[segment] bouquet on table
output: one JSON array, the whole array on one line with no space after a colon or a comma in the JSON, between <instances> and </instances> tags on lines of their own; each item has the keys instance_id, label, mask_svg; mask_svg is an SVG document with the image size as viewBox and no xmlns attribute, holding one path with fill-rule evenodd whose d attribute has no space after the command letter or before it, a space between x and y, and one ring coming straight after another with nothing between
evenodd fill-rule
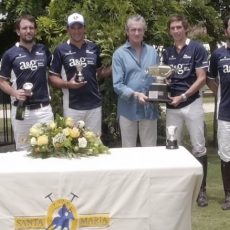
<instances>
[{"instance_id":1,"label":"bouquet on table","mask_svg":"<svg viewBox=\"0 0 230 230\"><path fill-rule=\"evenodd\" d=\"M104 153L108 153L108 147L104 146L99 136L91 131L86 129L84 121L79 121L75 124L73 119L69 117L65 117L57 116L55 120L49 123L37 123L32 126L29 133L30 138L30 142L32 149L30 155L34 157L48 158L49 157L59 157L68 158L88 156L96 155Z\"/></svg>"}]
</instances>

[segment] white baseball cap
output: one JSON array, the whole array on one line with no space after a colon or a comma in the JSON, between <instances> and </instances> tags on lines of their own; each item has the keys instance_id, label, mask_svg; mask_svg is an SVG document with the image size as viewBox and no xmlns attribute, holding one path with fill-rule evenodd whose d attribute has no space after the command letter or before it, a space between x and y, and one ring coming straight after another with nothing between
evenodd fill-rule
<instances>
[{"instance_id":1,"label":"white baseball cap","mask_svg":"<svg viewBox=\"0 0 230 230\"><path fill-rule=\"evenodd\" d=\"M79 23L83 25L84 25L84 18L81 14L75 13L71 14L69 17L68 15L68 20L67 22L68 26L71 26L75 23Z\"/></svg>"}]
</instances>

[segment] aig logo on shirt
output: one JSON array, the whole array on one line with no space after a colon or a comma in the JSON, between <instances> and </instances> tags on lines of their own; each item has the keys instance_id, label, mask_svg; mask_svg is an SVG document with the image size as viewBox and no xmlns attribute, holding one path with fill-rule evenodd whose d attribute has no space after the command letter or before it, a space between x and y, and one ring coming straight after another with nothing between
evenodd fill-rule
<instances>
[{"instance_id":1,"label":"aig logo on shirt","mask_svg":"<svg viewBox=\"0 0 230 230\"><path fill-rule=\"evenodd\" d=\"M28 62L20 62L20 69L22 70L31 69L33 71L37 70L38 67L37 66L36 60L32 60Z\"/></svg>"},{"instance_id":2,"label":"aig logo on shirt","mask_svg":"<svg viewBox=\"0 0 230 230\"><path fill-rule=\"evenodd\" d=\"M230 73L230 65L223 65L223 73Z\"/></svg>"},{"instance_id":3,"label":"aig logo on shirt","mask_svg":"<svg viewBox=\"0 0 230 230\"><path fill-rule=\"evenodd\" d=\"M185 71L186 72L190 71L190 67L182 64L177 64L179 65L172 65L172 67L174 70L175 68L178 75L183 75Z\"/></svg>"},{"instance_id":4,"label":"aig logo on shirt","mask_svg":"<svg viewBox=\"0 0 230 230\"><path fill-rule=\"evenodd\" d=\"M72 59L74 58L69 59L69 65L70 67L74 67L78 64L81 64L82 67L86 67L87 66L86 59L87 58L82 57L79 59Z\"/></svg>"}]
</instances>

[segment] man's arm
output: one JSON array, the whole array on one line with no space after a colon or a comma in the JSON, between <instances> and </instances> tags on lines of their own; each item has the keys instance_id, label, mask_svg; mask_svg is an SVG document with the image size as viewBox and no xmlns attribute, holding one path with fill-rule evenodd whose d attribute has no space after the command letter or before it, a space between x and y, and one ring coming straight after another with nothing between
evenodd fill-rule
<instances>
[{"instance_id":1,"label":"man's arm","mask_svg":"<svg viewBox=\"0 0 230 230\"><path fill-rule=\"evenodd\" d=\"M191 96L202 88L206 83L207 76L207 72L205 68L198 68L200 69L196 69L196 74L197 78L196 80L191 86L185 93L185 94L187 97Z\"/></svg>"},{"instance_id":2,"label":"man's arm","mask_svg":"<svg viewBox=\"0 0 230 230\"><path fill-rule=\"evenodd\" d=\"M215 79L209 78L208 77L206 82L211 91L216 95L217 95L218 88L218 84Z\"/></svg>"},{"instance_id":3,"label":"man's arm","mask_svg":"<svg viewBox=\"0 0 230 230\"><path fill-rule=\"evenodd\" d=\"M58 76L54 74L50 73L49 76L49 82L50 82L52 86L59 88L72 89L77 89L81 87L87 83L87 81L81 82L76 82L74 77L69 80L71 81L66 81L61 78Z\"/></svg>"},{"instance_id":4,"label":"man's arm","mask_svg":"<svg viewBox=\"0 0 230 230\"><path fill-rule=\"evenodd\" d=\"M200 68L196 69L196 74L197 78L196 80L184 94L179 96L174 97L170 97L171 100L172 98L172 102L170 104L176 107L177 106L186 99L182 96L184 95L186 98L191 96L202 88L206 83L206 77L207 79L206 71L207 73L206 68Z\"/></svg>"},{"instance_id":5,"label":"man's arm","mask_svg":"<svg viewBox=\"0 0 230 230\"><path fill-rule=\"evenodd\" d=\"M27 96L24 91L25 90L21 89L17 90L10 86L10 85L4 77L0 76L0 87L2 91L11 96L16 98L18 100L24 101L26 100L26 96Z\"/></svg>"},{"instance_id":6,"label":"man's arm","mask_svg":"<svg viewBox=\"0 0 230 230\"><path fill-rule=\"evenodd\" d=\"M146 100L148 98L144 93L140 92L135 92L135 91L124 84L124 70L123 70L119 54L115 53L113 54L112 65L112 69L113 83L113 87L116 94L125 100L130 100L128 99L133 98L142 104L147 103Z\"/></svg>"},{"instance_id":7,"label":"man's arm","mask_svg":"<svg viewBox=\"0 0 230 230\"><path fill-rule=\"evenodd\" d=\"M108 77L112 76L112 66L109 66L105 67L101 67L97 69L97 79L99 80L104 78L108 78Z\"/></svg>"}]
</instances>

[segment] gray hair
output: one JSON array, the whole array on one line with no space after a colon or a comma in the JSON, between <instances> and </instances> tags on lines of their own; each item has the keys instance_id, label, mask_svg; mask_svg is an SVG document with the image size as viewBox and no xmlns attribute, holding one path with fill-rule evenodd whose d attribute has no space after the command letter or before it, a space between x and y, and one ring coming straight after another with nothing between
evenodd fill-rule
<instances>
[{"instance_id":1,"label":"gray hair","mask_svg":"<svg viewBox=\"0 0 230 230\"><path fill-rule=\"evenodd\" d=\"M128 32L130 24L132 21L141 22L142 22L144 29L145 32L147 29L147 25L145 20L144 17L143 17L140 15L132 15L134 16L130 16L127 20L125 27L125 31Z\"/></svg>"}]
</instances>

